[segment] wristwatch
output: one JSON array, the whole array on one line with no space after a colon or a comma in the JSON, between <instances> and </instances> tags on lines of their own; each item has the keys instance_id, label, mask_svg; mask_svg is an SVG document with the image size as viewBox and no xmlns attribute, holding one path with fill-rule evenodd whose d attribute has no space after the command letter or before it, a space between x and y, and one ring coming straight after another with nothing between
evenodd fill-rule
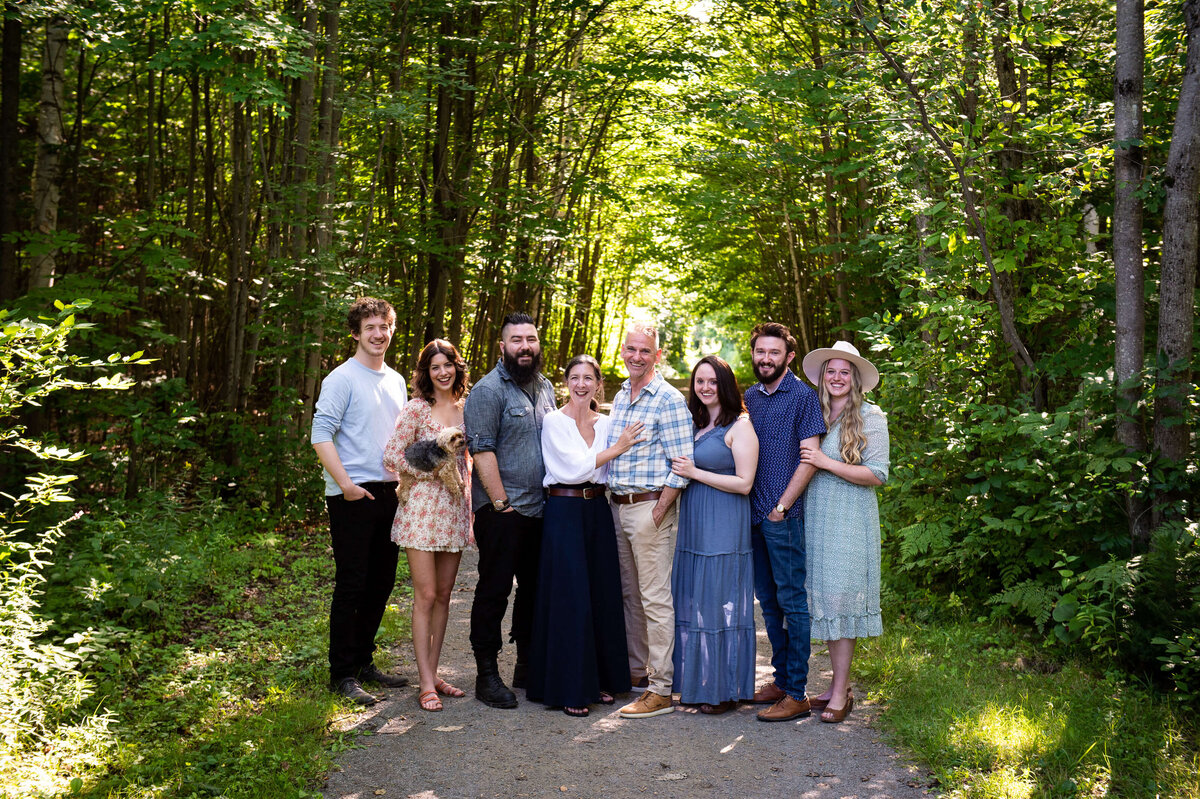
<instances>
[{"instance_id":1,"label":"wristwatch","mask_svg":"<svg viewBox=\"0 0 1200 799\"><path fill-rule=\"evenodd\" d=\"M788 512L789 508L784 506L782 503L778 503L775 507L775 511L782 515L784 515Z\"/></svg>"},{"instance_id":2,"label":"wristwatch","mask_svg":"<svg viewBox=\"0 0 1200 799\"><path fill-rule=\"evenodd\" d=\"M498 512L502 512L508 509L510 505L508 498L497 500L493 500L492 503L493 509Z\"/></svg>"}]
</instances>

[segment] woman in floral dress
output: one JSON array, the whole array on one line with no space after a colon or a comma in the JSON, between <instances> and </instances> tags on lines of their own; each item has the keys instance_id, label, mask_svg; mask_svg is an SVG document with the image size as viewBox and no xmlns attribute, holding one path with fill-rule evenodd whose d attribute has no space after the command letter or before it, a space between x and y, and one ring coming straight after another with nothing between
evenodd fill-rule
<instances>
[{"instance_id":1,"label":"woman in floral dress","mask_svg":"<svg viewBox=\"0 0 1200 799\"><path fill-rule=\"evenodd\" d=\"M413 399L402 409L394 432L385 449L384 464L390 470L417 478L406 503L397 508L391 539L406 551L413 587L412 633L419 678L419 704L425 711L442 711L441 696L462 697L466 693L438 677L438 663L448 621L449 605L462 551L473 545L470 499L471 463L466 452L459 456L457 465L463 481L463 491L452 493L434 473L417 470L405 460L405 450L416 441L435 438L445 427L462 427L464 397L467 387L467 367L458 350L449 341L434 339L423 348L412 377Z\"/></svg>"}]
</instances>

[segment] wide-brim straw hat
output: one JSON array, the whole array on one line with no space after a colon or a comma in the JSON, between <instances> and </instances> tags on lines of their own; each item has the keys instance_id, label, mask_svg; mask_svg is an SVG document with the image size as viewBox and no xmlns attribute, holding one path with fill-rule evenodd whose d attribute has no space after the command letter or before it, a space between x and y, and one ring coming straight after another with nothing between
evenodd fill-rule
<instances>
[{"instance_id":1,"label":"wide-brim straw hat","mask_svg":"<svg viewBox=\"0 0 1200 799\"><path fill-rule=\"evenodd\" d=\"M816 349L808 353L802 361L802 369L805 375L814 386L820 387L820 370L825 361L836 358L845 360L857 366L863 393L868 392L879 384L880 376L876 367L860 355L857 349L850 342L838 340L832 347Z\"/></svg>"}]
</instances>

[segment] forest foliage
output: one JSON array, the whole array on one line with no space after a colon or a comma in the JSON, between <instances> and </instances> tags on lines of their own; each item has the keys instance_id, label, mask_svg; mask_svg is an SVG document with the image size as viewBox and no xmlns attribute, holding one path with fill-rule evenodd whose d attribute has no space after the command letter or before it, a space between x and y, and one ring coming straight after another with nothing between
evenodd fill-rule
<instances>
[{"instance_id":1,"label":"forest foliage","mask_svg":"<svg viewBox=\"0 0 1200 799\"><path fill-rule=\"evenodd\" d=\"M1196 207L1200 130L1200 4L1025 0L954 2L575 0L194 0L190 2L6 2L0 54L0 295L4 397L0 421L33 445L0 438L4 593L24 597L24 623L4 627L3 648L43 654L49 670L15 660L1 692L68 675L85 694L78 651L126 645L97 631L152 626L177 537L136 535L127 525L153 507L241 507L258 520L228 547L253 546L271 519L317 511L319 474L306 439L320 376L349 351L340 316L352 296L376 293L399 309L393 363L405 374L427 338L444 335L462 348L476 377L490 368L499 318L517 307L535 314L551 371L581 351L619 372L614 348L628 319L646 315L661 324L669 369L683 374L700 353L720 352L747 378L747 331L768 317L791 325L803 350L851 339L885 374L875 398L891 416L893 477L881 494L887 604L925 619L949 604L1030 625L1058 655L1085 654L1147 676L1183 702L1200 702L1200 531L1196 515ZM127 391L45 391L113 353L131 353ZM87 519L59 527L75 511L61 502L22 506L27 479L45 470L44 491L71 484ZM28 715L3 731L9 759L54 729ZM16 338L33 329L72 339L31 355ZM67 728L104 711L78 704L42 714ZM66 469L38 462L57 451L85 453ZM1141 34L1131 60L1125 32ZM1136 125L1113 121L1132 107Z\"/></svg>"}]
</instances>

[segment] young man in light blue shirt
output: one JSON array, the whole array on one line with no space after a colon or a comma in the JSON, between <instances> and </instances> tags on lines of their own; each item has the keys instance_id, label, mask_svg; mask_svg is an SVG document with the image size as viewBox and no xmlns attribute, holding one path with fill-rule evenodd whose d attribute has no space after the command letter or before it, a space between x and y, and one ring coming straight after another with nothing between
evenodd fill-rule
<instances>
[{"instance_id":1,"label":"young man in light blue shirt","mask_svg":"<svg viewBox=\"0 0 1200 799\"><path fill-rule=\"evenodd\" d=\"M348 312L348 327L357 344L354 355L335 369L323 380L312 423L311 441L324 470L326 499L336 571L330 614L330 689L360 705L373 705L379 698L363 689L361 682L373 682L396 688L408 684L405 678L383 673L373 664L374 640L395 581L399 549L389 538L397 507L397 476L383 468L383 452L407 396L403 378L383 361L395 326L395 312L388 302L364 296L355 302Z\"/></svg>"}]
</instances>

